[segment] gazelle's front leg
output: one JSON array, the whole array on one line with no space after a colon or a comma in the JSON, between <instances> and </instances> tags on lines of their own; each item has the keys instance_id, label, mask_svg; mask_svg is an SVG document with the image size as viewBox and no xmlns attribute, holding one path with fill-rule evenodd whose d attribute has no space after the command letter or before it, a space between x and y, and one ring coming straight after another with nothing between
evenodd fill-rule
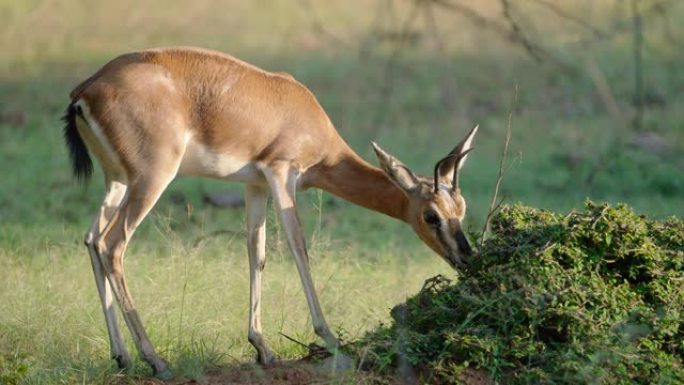
<instances>
[{"instance_id":1,"label":"gazelle's front leg","mask_svg":"<svg viewBox=\"0 0 684 385\"><path fill-rule=\"evenodd\" d=\"M267 188L253 185L247 185L245 194L248 236L247 242L249 258L250 280L250 300L248 340L257 349L257 360L260 365L271 366L275 361L274 356L264 340L262 332L260 308L261 304L261 277L265 264L265 234L268 192Z\"/></svg>"},{"instance_id":2,"label":"gazelle's front leg","mask_svg":"<svg viewBox=\"0 0 684 385\"><path fill-rule=\"evenodd\" d=\"M297 173L288 163L282 162L263 169L264 174L270 186L278 212L286 234L290 248L295 260L312 318L313 327L317 335L323 339L328 349L333 352L340 346L339 342L330 329L323 315L315 290L309 267L309 260L303 234L296 210L295 198Z\"/></svg>"}]
</instances>

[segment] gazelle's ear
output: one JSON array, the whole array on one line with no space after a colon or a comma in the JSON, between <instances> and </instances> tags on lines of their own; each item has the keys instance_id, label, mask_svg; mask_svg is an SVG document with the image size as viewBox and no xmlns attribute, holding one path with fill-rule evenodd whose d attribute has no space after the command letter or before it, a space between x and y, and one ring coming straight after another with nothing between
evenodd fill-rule
<instances>
[{"instance_id":1,"label":"gazelle's ear","mask_svg":"<svg viewBox=\"0 0 684 385\"><path fill-rule=\"evenodd\" d=\"M390 179L399 187L407 193L414 191L418 188L420 184L417 176L400 161L380 148L375 142L371 142L374 150L379 161L380 166Z\"/></svg>"},{"instance_id":2,"label":"gazelle's ear","mask_svg":"<svg viewBox=\"0 0 684 385\"><path fill-rule=\"evenodd\" d=\"M438 176L441 183L452 185L455 185L457 173L459 169L463 166L468 156L468 152L472 150L473 146L472 146L474 137L478 130L479 125L476 125L454 149L438 164L437 171Z\"/></svg>"}]
</instances>

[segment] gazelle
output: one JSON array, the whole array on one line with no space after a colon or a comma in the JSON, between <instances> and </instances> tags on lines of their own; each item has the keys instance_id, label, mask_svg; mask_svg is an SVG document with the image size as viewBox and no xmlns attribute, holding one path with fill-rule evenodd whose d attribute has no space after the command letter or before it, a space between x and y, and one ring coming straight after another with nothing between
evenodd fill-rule
<instances>
[{"instance_id":1,"label":"gazelle","mask_svg":"<svg viewBox=\"0 0 684 385\"><path fill-rule=\"evenodd\" d=\"M372 143L381 168L374 167L360 157L345 143L312 93L290 75L265 71L222 53L194 48L164 48L130 53L117 57L74 89L64 119L66 123L64 133L75 176L87 180L94 170L89 153L94 154L104 172L106 191L103 201L85 237L109 334L112 356L122 368L130 366L131 361L117 325L112 294L116 298L138 352L159 377L170 376L166 362L160 358L149 340L128 289L124 275L123 254L135 230L176 175L193 175L245 183L247 238L250 272L249 342L256 348L258 363L272 365L275 357L263 338L260 317L261 276L265 263L265 231L267 199L272 195L300 276L316 333L332 352L340 345L325 321L312 281L304 238L296 210L295 196L296 190L317 187L359 205L401 220L411 225L420 238L454 268L462 267L471 250L461 228L467 205L459 190L458 173L471 147L477 126L444 158L435 165L434 178L418 177L397 159Z\"/></svg>"}]
</instances>

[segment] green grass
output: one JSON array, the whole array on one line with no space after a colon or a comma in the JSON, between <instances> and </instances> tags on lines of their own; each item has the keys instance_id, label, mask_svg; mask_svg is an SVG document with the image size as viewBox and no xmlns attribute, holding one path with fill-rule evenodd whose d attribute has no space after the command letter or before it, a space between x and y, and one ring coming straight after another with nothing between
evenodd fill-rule
<instances>
[{"instance_id":1,"label":"green grass","mask_svg":"<svg viewBox=\"0 0 684 385\"><path fill-rule=\"evenodd\" d=\"M469 207L467 224L471 233L478 233L489 205L508 119L512 110L513 137L502 194L507 200L560 211L581 207L586 197L612 202L625 201L639 211L659 218L684 214L684 129L682 51L665 39L660 19L647 18L645 60L647 93L656 97L646 110L644 131L663 139L667 146L659 150L633 144L640 136L629 125L633 113L630 32L583 47L573 42L587 37L587 32L569 22L558 23L541 9L517 3L533 38L580 70L568 73L549 63L538 64L495 34L449 12L436 15L445 50L440 53L422 17L410 25L418 38L388 66L396 41L389 38L411 9L410 2L394 2L394 12L384 12L380 1L366 0L323 5L294 2L223 2L208 0L193 2L98 2L87 6L70 0L48 1L9 0L0 5L0 176L0 378L7 383L94 383L117 381L108 354L106 333L82 237L103 194L100 173L88 187L78 186L71 178L59 122L70 89L118 53L144 47L185 44L218 48L271 70L288 71L313 90L345 139L365 158L374 161L368 140L375 140L421 174L430 174L435 161L445 155L467 130L477 123L482 127L460 181ZM189 178L175 181L137 233L127 254L126 270L134 296L155 345L183 375L197 377L205 366L249 361L254 353L246 340L248 291L243 211L207 207L201 200L205 192L242 189L238 185ZM328 321L352 340L388 317L388 309L419 289L423 280L438 273L451 274L445 264L418 241L406 225L316 192L307 192L298 197L313 261L314 276ZM314 339L296 272L275 221L270 219L263 326L269 341L282 357L298 357L302 350L279 336L279 331L307 342ZM568 11L589 16L599 26L628 21L620 2L604 1L594 5L568 4ZM621 116L610 116L587 70L587 60L595 60L610 88ZM498 1L480 2L476 8L502 23ZM193 210L173 204L171 194L183 195ZM324 22L325 34L313 28L313 15ZM684 10L676 3L667 15L674 20ZM147 368L138 361L135 374L147 374ZM682 27L673 23L675 37Z\"/></svg>"},{"instance_id":2,"label":"green grass","mask_svg":"<svg viewBox=\"0 0 684 385\"><path fill-rule=\"evenodd\" d=\"M132 291L150 336L163 356L169 359L179 375L198 377L203 366L239 362L252 359L254 353L246 338L248 299L248 268L242 237L229 235L205 238L197 244L198 231L178 233L169 229L169 219L156 217L148 227L149 233L139 237L128 251L126 270ZM76 240L80 235L80 229L63 229L57 234L49 234L48 239L37 239L32 246L5 247L0 255L4 263L0 294L0 315L2 356L5 363L26 363L29 367L27 383L42 383L67 379L73 381L83 376L92 380L110 369L108 340L85 249ZM337 251L324 251L329 248L313 241L311 249L315 256L312 263L319 295L331 326L344 332L346 338L355 339L380 320L386 319L389 307L418 288L422 279L436 272L448 273L447 268L436 258L416 258L407 253L389 253L365 259L355 247L336 247ZM263 318L266 336L281 357L297 357L305 353L301 348L280 336L279 331L302 341L315 341L299 279L289 254L283 255L282 239L272 237L264 281ZM138 361L135 373L150 375L147 367Z\"/></svg>"}]
</instances>

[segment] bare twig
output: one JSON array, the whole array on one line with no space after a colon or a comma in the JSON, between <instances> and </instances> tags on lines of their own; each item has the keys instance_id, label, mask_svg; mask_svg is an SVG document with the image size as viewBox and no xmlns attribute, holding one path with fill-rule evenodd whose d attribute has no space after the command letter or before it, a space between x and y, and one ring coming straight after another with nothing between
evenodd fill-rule
<instances>
[{"instance_id":1,"label":"bare twig","mask_svg":"<svg viewBox=\"0 0 684 385\"><path fill-rule=\"evenodd\" d=\"M309 346L308 345L289 336L281 332L279 334L292 342L293 342L303 347L308 349Z\"/></svg>"},{"instance_id":2,"label":"bare twig","mask_svg":"<svg viewBox=\"0 0 684 385\"><path fill-rule=\"evenodd\" d=\"M348 48L352 46L352 44L344 39L329 31L329 29L325 27L325 25L320 18L317 13L314 6L315 2L310 0L300 0L299 2L302 8L308 15L311 22L312 28L317 35L323 36L327 38L331 41L343 47Z\"/></svg>"},{"instance_id":3,"label":"bare twig","mask_svg":"<svg viewBox=\"0 0 684 385\"><path fill-rule=\"evenodd\" d=\"M480 240L480 246L484 246L485 237L488 231L489 231L491 218L498 209L503 201L502 201L497 204L497 199L499 191L505 172L505 164L507 157L511 136L511 126L513 110L517 101L518 87L516 83L513 106L509 114L504 147L502 153L498 174L489 210L484 223Z\"/></svg>"},{"instance_id":4,"label":"bare twig","mask_svg":"<svg viewBox=\"0 0 684 385\"><path fill-rule=\"evenodd\" d=\"M434 4L428 3L424 8L424 14L426 21L426 27L435 43L435 52L442 58L448 61L449 55L446 55L446 46L438 28L433 8ZM447 65L442 68L441 80L443 81L441 99L442 103L447 111L452 111L455 107L452 102L456 100L455 93L457 86L455 78Z\"/></svg>"},{"instance_id":5,"label":"bare twig","mask_svg":"<svg viewBox=\"0 0 684 385\"><path fill-rule=\"evenodd\" d=\"M540 50L536 45L532 43L523 31L516 19L513 17L512 12L511 6L509 0L500 0L502 5L503 10L503 14L505 18L508 22L517 41L526 49L530 56L534 58L538 62L542 62L542 58L540 54Z\"/></svg>"},{"instance_id":6,"label":"bare twig","mask_svg":"<svg viewBox=\"0 0 684 385\"><path fill-rule=\"evenodd\" d=\"M617 121L623 121L624 117L616 100L609 83L608 82L605 75L592 56L589 56L586 60L586 65L589 76L593 83L598 93L599 97L606 108L611 117Z\"/></svg>"},{"instance_id":7,"label":"bare twig","mask_svg":"<svg viewBox=\"0 0 684 385\"><path fill-rule=\"evenodd\" d=\"M583 27L591 32L595 37L600 38L606 38L607 36L606 32L591 24L582 18L578 16L572 14L559 7L557 3L546 0L532 0L533 2L538 4L546 8L561 18L566 19L574 23Z\"/></svg>"},{"instance_id":8,"label":"bare twig","mask_svg":"<svg viewBox=\"0 0 684 385\"><path fill-rule=\"evenodd\" d=\"M500 35L507 37L508 39L513 40L514 38L509 30L503 25L482 15L473 9L458 3L455 3L448 0L431 0L431 2L453 12L459 13L478 26L492 30Z\"/></svg>"},{"instance_id":9,"label":"bare twig","mask_svg":"<svg viewBox=\"0 0 684 385\"><path fill-rule=\"evenodd\" d=\"M313 358L318 359L323 359L329 357L333 355L327 348L322 346L315 343L305 344L281 332L279 334L289 340L303 347L308 349L308 354L301 359L306 360Z\"/></svg>"},{"instance_id":10,"label":"bare twig","mask_svg":"<svg viewBox=\"0 0 684 385\"><path fill-rule=\"evenodd\" d=\"M471 8L449 0L428 0L434 4L439 5L443 8L461 15L478 26L488 29L494 32L510 42L515 43L523 47L537 62L541 62L545 59L566 71L573 72L577 72L578 68L574 65L560 59L547 50L540 46L531 42L522 32L518 22L512 17L510 7L508 0L501 0L504 11L504 15L508 21L511 28L484 16Z\"/></svg>"},{"instance_id":11,"label":"bare twig","mask_svg":"<svg viewBox=\"0 0 684 385\"><path fill-rule=\"evenodd\" d=\"M624 34L633 32L634 23L631 17L628 19L621 19L611 23L612 25L604 29L604 33L603 36L594 36L577 41L575 45L583 47L591 45L598 42L603 42L614 39ZM640 9L641 18L644 19L654 15L657 15L677 0L663 0L659 1L656 1Z\"/></svg>"},{"instance_id":12,"label":"bare twig","mask_svg":"<svg viewBox=\"0 0 684 385\"><path fill-rule=\"evenodd\" d=\"M424 8L424 14L426 21L426 26L433 39L435 44L436 52L440 54L444 54L445 50L445 45L443 40L438 30L436 19L433 10L433 4L427 4Z\"/></svg>"},{"instance_id":13,"label":"bare twig","mask_svg":"<svg viewBox=\"0 0 684 385\"><path fill-rule=\"evenodd\" d=\"M402 50L408 40L410 29L418 14L419 8L423 2L415 1L413 7L400 28L398 38L393 50L387 58L384 68L382 84L380 88L379 96L380 106L384 106L384 109L380 108L378 109L372 126L377 130L374 134L377 136L379 130L381 130L385 122L387 115L387 106L389 106L394 87L394 74L397 63L401 55Z\"/></svg>"}]
</instances>

